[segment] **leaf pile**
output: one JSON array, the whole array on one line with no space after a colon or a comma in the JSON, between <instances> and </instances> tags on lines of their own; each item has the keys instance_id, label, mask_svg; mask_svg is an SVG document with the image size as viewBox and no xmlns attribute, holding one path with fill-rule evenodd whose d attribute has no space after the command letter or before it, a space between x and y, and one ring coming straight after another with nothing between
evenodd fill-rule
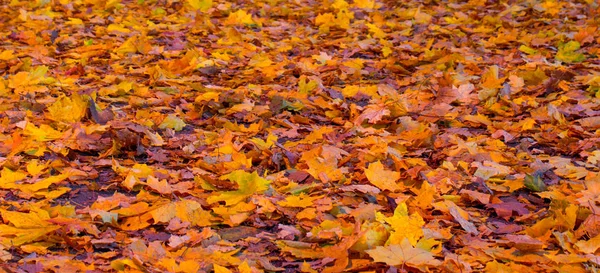
<instances>
[{"instance_id":1,"label":"leaf pile","mask_svg":"<svg viewBox=\"0 0 600 273\"><path fill-rule=\"evenodd\" d=\"M600 64L599 7L596 1L481 1L457 2L349 0L298 1L142 0L57 0L13 1L1 2L0 81L0 268L10 272L103 272L113 270L136 272L340 272L345 271L400 272L587 272L600 268Z\"/></svg>"}]
</instances>

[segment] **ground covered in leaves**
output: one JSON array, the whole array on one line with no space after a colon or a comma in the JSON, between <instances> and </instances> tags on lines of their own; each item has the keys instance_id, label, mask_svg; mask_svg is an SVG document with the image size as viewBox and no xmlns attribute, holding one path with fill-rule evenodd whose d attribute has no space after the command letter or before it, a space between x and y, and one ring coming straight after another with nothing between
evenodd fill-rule
<instances>
[{"instance_id":1,"label":"ground covered in leaves","mask_svg":"<svg viewBox=\"0 0 600 273\"><path fill-rule=\"evenodd\" d=\"M600 267L600 107L599 14L597 1L492 1L448 2L348 0L243 1L191 0L106 0L11 0L0 4L0 199L0 269L9 272L103 272L113 270L136 272L445 272L597 272Z\"/></svg>"}]
</instances>

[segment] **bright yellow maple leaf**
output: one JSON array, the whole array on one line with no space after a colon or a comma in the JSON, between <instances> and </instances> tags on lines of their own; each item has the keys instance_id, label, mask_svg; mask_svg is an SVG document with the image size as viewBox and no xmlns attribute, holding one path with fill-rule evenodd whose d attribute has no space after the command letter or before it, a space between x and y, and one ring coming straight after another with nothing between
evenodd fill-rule
<instances>
[{"instance_id":1,"label":"bright yellow maple leaf","mask_svg":"<svg viewBox=\"0 0 600 273\"><path fill-rule=\"evenodd\" d=\"M220 179L226 179L238 183L238 189L234 191L221 192L217 195L208 197L207 201L211 204L216 202L225 201L227 206L233 205L243 201L254 194L259 194L269 189L270 181L261 177L255 172L251 173L241 170L237 170L220 177Z\"/></svg>"},{"instance_id":2,"label":"bright yellow maple leaf","mask_svg":"<svg viewBox=\"0 0 600 273\"><path fill-rule=\"evenodd\" d=\"M401 244L402 240L406 238L412 245L416 245L418 240L424 235L422 227L423 227L425 223L422 217L416 213L409 215L406 203L400 203L394 211L394 215L390 217L386 217L382 214L378 212L376 214L376 218L378 221L387 223L391 227L390 236L387 242L388 245Z\"/></svg>"},{"instance_id":3,"label":"bright yellow maple leaf","mask_svg":"<svg viewBox=\"0 0 600 273\"><path fill-rule=\"evenodd\" d=\"M20 171L13 171L7 167L3 167L2 171L0 173L0 188L7 189L13 189L17 188L17 186L15 182L25 179L28 175L24 172Z\"/></svg>"},{"instance_id":4,"label":"bright yellow maple leaf","mask_svg":"<svg viewBox=\"0 0 600 273\"><path fill-rule=\"evenodd\" d=\"M255 24L255 22L252 18L252 15L240 9L235 12L230 13L226 21L225 20L225 24L234 25L239 24L250 25Z\"/></svg>"},{"instance_id":5,"label":"bright yellow maple leaf","mask_svg":"<svg viewBox=\"0 0 600 273\"><path fill-rule=\"evenodd\" d=\"M30 136L33 140L40 141L50 141L58 139L62 137L62 133L45 124L41 124L39 128L30 122L27 122L23 131L23 135Z\"/></svg>"},{"instance_id":6,"label":"bright yellow maple leaf","mask_svg":"<svg viewBox=\"0 0 600 273\"><path fill-rule=\"evenodd\" d=\"M249 66L252 66L256 68L263 68L271 66L273 63L273 62L269 57L267 54L257 54L253 56L248 63Z\"/></svg>"},{"instance_id":7,"label":"bright yellow maple leaf","mask_svg":"<svg viewBox=\"0 0 600 273\"><path fill-rule=\"evenodd\" d=\"M400 173L398 172L385 170L383 166L380 161L370 163L368 168L364 170L366 176L370 183L382 190L388 190L394 192L401 190L401 189L396 182L400 179Z\"/></svg>"},{"instance_id":8,"label":"bright yellow maple leaf","mask_svg":"<svg viewBox=\"0 0 600 273\"><path fill-rule=\"evenodd\" d=\"M51 105L47 108L48 112L48 118L52 120L57 121L71 123L80 121L85 115L87 110L88 105L86 101L79 95L75 93L69 97L63 95Z\"/></svg>"},{"instance_id":9,"label":"bright yellow maple leaf","mask_svg":"<svg viewBox=\"0 0 600 273\"><path fill-rule=\"evenodd\" d=\"M211 0L187 0L188 5L194 10L200 10L201 12L205 12L212 7L213 3L213 1Z\"/></svg>"},{"instance_id":10,"label":"bright yellow maple leaf","mask_svg":"<svg viewBox=\"0 0 600 273\"><path fill-rule=\"evenodd\" d=\"M27 213L12 211L0 210L0 214L4 220L11 225L0 225L0 236L3 245L10 246L12 245L17 246L34 241L61 227L59 225L54 225L47 221L50 217L47 211L38 209L35 209Z\"/></svg>"},{"instance_id":11,"label":"bright yellow maple leaf","mask_svg":"<svg viewBox=\"0 0 600 273\"><path fill-rule=\"evenodd\" d=\"M286 199L281 201L277 202L278 205L286 207L295 207L304 208L312 206L314 201L319 199L323 196L313 196L313 197L306 195L303 193L299 194L301 195L291 195L286 197Z\"/></svg>"},{"instance_id":12,"label":"bright yellow maple leaf","mask_svg":"<svg viewBox=\"0 0 600 273\"><path fill-rule=\"evenodd\" d=\"M33 176L39 175L40 174L48 167L48 163L44 164L39 164L39 161L36 159L29 161L26 166L26 169L29 174Z\"/></svg>"}]
</instances>

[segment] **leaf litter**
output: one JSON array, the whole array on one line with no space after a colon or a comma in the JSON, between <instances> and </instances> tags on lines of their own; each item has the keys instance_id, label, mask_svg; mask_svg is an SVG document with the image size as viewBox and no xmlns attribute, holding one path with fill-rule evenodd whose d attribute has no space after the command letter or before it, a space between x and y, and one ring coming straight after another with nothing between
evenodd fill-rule
<instances>
[{"instance_id":1,"label":"leaf litter","mask_svg":"<svg viewBox=\"0 0 600 273\"><path fill-rule=\"evenodd\" d=\"M562 2L550 0L497 3L483 1L453 2L355 0L293 1L144 0L132 1L13 1L1 2L0 93L0 269L9 272L280 272L459 272L596 272L600 266L599 230L600 180L599 121L600 75L598 71L598 4L593 1Z\"/></svg>"}]
</instances>

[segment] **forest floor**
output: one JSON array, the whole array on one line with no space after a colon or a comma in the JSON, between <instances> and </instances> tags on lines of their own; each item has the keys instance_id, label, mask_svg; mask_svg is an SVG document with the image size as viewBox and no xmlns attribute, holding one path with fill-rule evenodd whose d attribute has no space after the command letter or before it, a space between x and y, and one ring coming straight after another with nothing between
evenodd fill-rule
<instances>
[{"instance_id":1,"label":"forest floor","mask_svg":"<svg viewBox=\"0 0 600 273\"><path fill-rule=\"evenodd\" d=\"M600 13L597 1L468 1L282 0L241 1L193 0L44 0L30 1L0 1L0 165L0 272L344 272L599 272L600 266Z\"/></svg>"}]
</instances>

